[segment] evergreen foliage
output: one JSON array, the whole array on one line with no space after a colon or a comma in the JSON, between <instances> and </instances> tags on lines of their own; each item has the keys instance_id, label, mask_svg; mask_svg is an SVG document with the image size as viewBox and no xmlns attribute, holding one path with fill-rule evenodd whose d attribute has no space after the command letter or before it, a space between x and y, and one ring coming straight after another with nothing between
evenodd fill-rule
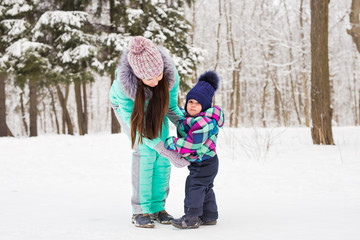
<instances>
[{"instance_id":1,"label":"evergreen foliage","mask_svg":"<svg viewBox=\"0 0 360 240\"><path fill-rule=\"evenodd\" d=\"M37 15L34 13L39 1L33 0L4 0L2 6L0 13L1 19L1 54L0 67L8 73L12 75L16 85L17 85L23 88L29 78L36 78L41 80L41 77L49 66L49 62L46 57L47 53L51 46L34 41L32 41L31 28L33 25L33 19L31 16Z\"/></svg>"},{"instance_id":2,"label":"evergreen foliage","mask_svg":"<svg viewBox=\"0 0 360 240\"><path fill-rule=\"evenodd\" d=\"M190 24L184 17L184 4L191 4L193 0L185 1L171 1L170 5L166 1L104 0L91 1L87 0L51 0L44 2L37 0L1 0L0 9L0 71L6 72L10 78L14 80L14 85L26 90L30 81L33 94L32 106L37 103L37 99L45 100L47 96L44 87L56 86L58 90L59 84L86 83L94 80L95 72L111 76L112 78L120 57L126 48L131 37L141 35L146 37L170 50L181 79L181 86L187 86L186 81L192 74L196 64L200 61L203 54L202 50L190 46L187 42ZM84 92L84 101L86 101L86 93ZM41 96L36 96L37 91ZM85 109L83 114L87 114Z\"/></svg>"},{"instance_id":3,"label":"evergreen foliage","mask_svg":"<svg viewBox=\"0 0 360 240\"><path fill-rule=\"evenodd\" d=\"M179 72L180 76L183 81L190 77L197 64L202 60L203 50L192 47L187 41L190 38L188 32L191 28L191 24L185 19L184 12L184 5L182 1L177 1L169 5L162 1L141 1L131 0L129 6L126 11L127 15L128 23L125 27L125 32L129 32L131 36L141 35L169 49L173 56L174 61Z\"/></svg>"},{"instance_id":4,"label":"evergreen foliage","mask_svg":"<svg viewBox=\"0 0 360 240\"><path fill-rule=\"evenodd\" d=\"M93 80L92 74L88 73L91 67L96 67L98 61L95 57L97 50L96 43L97 37L88 32L84 32L85 24L88 23L88 14L81 11L46 11L40 18L32 30L33 37L35 40L48 45L52 47L48 57L51 64L51 67L47 73L48 79L69 83L71 80L76 81L80 81Z\"/></svg>"}]
</instances>

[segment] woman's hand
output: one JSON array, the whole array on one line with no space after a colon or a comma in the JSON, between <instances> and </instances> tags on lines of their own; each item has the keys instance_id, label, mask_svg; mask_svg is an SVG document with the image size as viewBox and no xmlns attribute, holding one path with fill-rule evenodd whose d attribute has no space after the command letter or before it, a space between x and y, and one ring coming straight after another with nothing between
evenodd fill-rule
<instances>
[{"instance_id":1,"label":"woman's hand","mask_svg":"<svg viewBox=\"0 0 360 240\"><path fill-rule=\"evenodd\" d=\"M162 156L166 158L176 167L180 168L191 165L189 164L191 163L183 158L182 158L181 154L178 153L174 151L166 149L164 146L163 142L161 142L155 146L154 149Z\"/></svg>"}]
</instances>

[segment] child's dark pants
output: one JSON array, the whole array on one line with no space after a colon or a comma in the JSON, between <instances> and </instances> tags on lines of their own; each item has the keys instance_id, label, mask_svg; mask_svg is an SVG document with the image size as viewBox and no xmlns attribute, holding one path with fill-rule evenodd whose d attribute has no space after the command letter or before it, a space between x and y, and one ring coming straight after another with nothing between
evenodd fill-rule
<instances>
[{"instance_id":1,"label":"child's dark pants","mask_svg":"<svg viewBox=\"0 0 360 240\"><path fill-rule=\"evenodd\" d=\"M218 219L218 214L216 200L215 195L213 189L213 185L214 179L217 174L218 170L218 158L216 154L215 156L202 162L197 163L197 162L191 164L188 168L190 171L190 173L186 180L184 208L185 208L185 214L189 216L199 216L202 221L210 221Z\"/></svg>"}]
</instances>

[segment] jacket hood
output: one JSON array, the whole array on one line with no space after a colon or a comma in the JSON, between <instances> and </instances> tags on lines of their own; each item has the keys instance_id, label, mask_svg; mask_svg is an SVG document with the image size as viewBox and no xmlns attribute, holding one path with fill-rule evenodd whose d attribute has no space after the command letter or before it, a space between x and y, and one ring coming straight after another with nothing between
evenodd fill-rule
<instances>
[{"instance_id":1,"label":"jacket hood","mask_svg":"<svg viewBox=\"0 0 360 240\"><path fill-rule=\"evenodd\" d=\"M131 67L127 59L127 55L129 50L126 50L122 55L119 62L117 69L117 73L116 80L120 82L120 87L121 89L127 97L133 100L135 99L136 94L138 86L138 80ZM166 49L160 46L157 46L158 50L159 50L163 60L164 64L164 74L167 81L168 81L169 89L172 89L175 83L175 67L172 59ZM152 93L149 88L145 88L145 96L146 100L151 99Z\"/></svg>"},{"instance_id":2,"label":"jacket hood","mask_svg":"<svg viewBox=\"0 0 360 240\"><path fill-rule=\"evenodd\" d=\"M224 114L220 107L218 106L213 106L215 107L208 108L206 111L202 112L201 112L194 117L197 118L195 117L205 116L215 120L220 128L221 127L224 125ZM185 117L192 117L184 110L183 109Z\"/></svg>"}]
</instances>

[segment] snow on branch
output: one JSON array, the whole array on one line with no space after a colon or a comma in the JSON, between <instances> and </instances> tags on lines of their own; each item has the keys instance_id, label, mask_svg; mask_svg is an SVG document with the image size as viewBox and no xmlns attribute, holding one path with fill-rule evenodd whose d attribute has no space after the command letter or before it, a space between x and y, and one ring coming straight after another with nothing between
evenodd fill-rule
<instances>
[{"instance_id":1,"label":"snow on branch","mask_svg":"<svg viewBox=\"0 0 360 240\"><path fill-rule=\"evenodd\" d=\"M1 4L2 6L6 6L11 7L4 13L7 15L11 16L15 16L21 13L24 13L32 10L33 8L32 6L28 4L25 0L3 0Z\"/></svg>"},{"instance_id":2,"label":"snow on branch","mask_svg":"<svg viewBox=\"0 0 360 240\"><path fill-rule=\"evenodd\" d=\"M62 31L69 31L75 27L76 28L81 28L84 24L84 23L88 21L88 13L79 11L48 11L43 14L38 21L35 26L33 30L34 36L36 38L40 36L44 36L41 30L44 26L45 27L55 28Z\"/></svg>"},{"instance_id":3,"label":"snow on branch","mask_svg":"<svg viewBox=\"0 0 360 240\"><path fill-rule=\"evenodd\" d=\"M128 15L129 25L131 25L137 20L141 18L141 16L145 13L140 9L133 9L129 8L125 10Z\"/></svg>"},{"instance_id":4,"label":"snow on branch","mask_svg":"<svg viewBox=\"0 0 360 240\"><path fill-rule=\"evenodd\" d=\"M62 55L61 59L63 63L70 63L68 62L75 63L79 61L77 60L88 58L95 54L96 54L97 50L98 49L93 46L85 44L82 44L74 49L70 49L64 52Z\"/></svg>"},{"instance_id":5,"label":"snow on branch","mask_svg":"<svg viewBox=\"0 0 360 240\"><path fill-rule=\"evenodd\" d=\"M102 42L105 46L109 47L110 46L114 46L115 49L114 50L118 52L121 52L125 50L128 44L129 38L130 37L126 37L121 34L114 33L106 34L103 33L100 37L100 42Z\"/></svg>"},{"instance_id":6,"label":"snow on branch","mask_svg":"<svg viewBox=\"0 0 360 240\"><path fill-rule=\"evenodd\" d=\"M1 23L8 31L8 33L6 34L13 36L17 36L21 34L25 31L28 24L25 20L21 19L12 19L8 20L5 20L1 21Z\"/></svg>"},{"instance_id":7,"label":"snow on branch","mask_svg":"<svg viewBox=\"0 0 360 240\"><path fill-rule=\"evenodd\" d=\"M159 7L155 7L156 11L160 17L165 18L169 17L168 16L165 11L161 8Z\"/></svg>"},{"instance_id":8,"label":"snow on branch","mask_svg":"<svg viewBox=\"0 0 360 240\"><path fill-rule=\"evenodd\" d=\"M32 51L34 52L46 50L46 49L51 48L49 45L43 44L42 43L29 41L28 39L24 38L23 38L10 45L6 50L7 54L14 57L20 58L26 54L27 52Z\"/></svg>"}]
</instances>

